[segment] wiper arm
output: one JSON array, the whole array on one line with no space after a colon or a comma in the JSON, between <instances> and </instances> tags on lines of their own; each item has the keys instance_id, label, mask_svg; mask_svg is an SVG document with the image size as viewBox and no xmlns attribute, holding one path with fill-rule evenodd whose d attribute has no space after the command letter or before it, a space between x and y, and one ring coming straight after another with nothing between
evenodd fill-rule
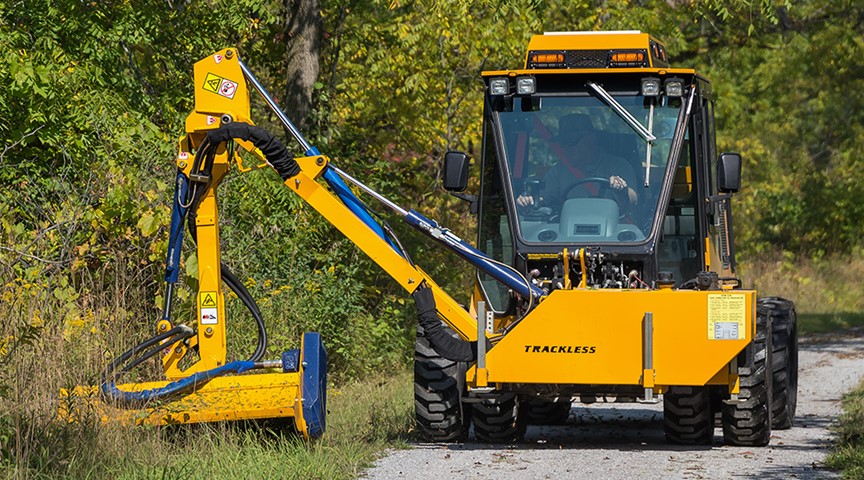
<instances>
[{"instance_id":1,"label":"wiper arm","mask_svg":"<svg viewBox=\"0 0 864 480\"><path fill-rule=\"evenodd\" d=\"M646 141L646 150L645 169L644 188L650 188L650 173L652 149L652 141ZM649 110L648 133L653 135L653 125L655 106L653 98L650 102Z\"/></svg>"},{"instance_id":2,"label":"wiper arm","mask_svg":"<svg viewBox=\"0 0 864 480\"><path fill-rule=\"evenodd\" d=\"M656 141L656 137L650 132L613 97L604 89L596 83L590 81L586 84L595 91L599 97L603 100L629 125L647 142Z\"/></svg>"}]
</instances>

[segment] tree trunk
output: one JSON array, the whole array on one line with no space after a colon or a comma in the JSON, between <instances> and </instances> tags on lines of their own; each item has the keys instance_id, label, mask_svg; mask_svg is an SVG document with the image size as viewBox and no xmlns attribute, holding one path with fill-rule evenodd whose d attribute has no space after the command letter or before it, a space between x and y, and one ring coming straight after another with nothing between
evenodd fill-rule
<instances>
[{"instance_id":1,"label":"tree trunk","mask_svg":"<svg viewBox=\"0 0 864 480\"><path fill-rule=\"evenodd\" d=\"M284 0L286 16L286 48L285 61L286 81L285 99L282 105L288 116L302 132L309 124L309 116L312 110L312 96L315 83L319 77L321 51L323 32L323 21L321 16L319 0Z\"/></svg>"}]
</instances>

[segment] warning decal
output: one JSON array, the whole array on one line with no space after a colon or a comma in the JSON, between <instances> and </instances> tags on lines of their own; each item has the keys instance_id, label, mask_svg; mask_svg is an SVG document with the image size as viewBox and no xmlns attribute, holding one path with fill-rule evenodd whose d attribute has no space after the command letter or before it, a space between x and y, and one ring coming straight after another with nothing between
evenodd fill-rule
<instances>
[{"instance_id":1,"label":"warning decal","mask_svg":"<svg viewBox=\"0 0 864 480\"><path fill-rule=\"evenodd\" d=\"M708 294L707 299L707 306L708 340L737 340L745 338L746 303L744 294Z\"/></svg>"},{"instance_id":2,"label":"warning decal","mask_svg":"<svg viewBox=\"0 0 864 480\"><path fill-rule=\"evenodd\" d=\"M221 95L226 97L232 100L236 92L237 87L237 83L231 81L226 79L225 78L222 82L218 93Z\"/></svg>"},{"instance_id":3,"label":"warning decal","mask_svg":"<svg viewBox=\"0 0 864 480\"><path fill-rule=\"evenodd\" d=\"M212 73L208 73L205 79L203 88L214 93L218 93L218 92L223 80L222 78Z\"/></svg>"},{"instance_id":4,"label":"warning decal","mask_svg":"<svg viewBox=\"0 0 864 480\"><path fill-rule=\"evenodd\" d=\"M201 308L201 316L200 323L205 325L210 324L218 324L218 312L216 308Z\"/></svg>"},{"instance_id":5,"label":"warning decal","mask_svg":"<svg viewBox=\"0 0 864 480\"><path fill-rule=\"evenodd\" d=\"M217 306L216 302L216 298L217 292L201 292L200 297L200 308L211 307L215 307Z\"/></svg>"},{"instance_id":6,"label":"warning decal","mask_svg":"<svg viewBox=\"0 0 864 480\"><path fill-rule=\"evenodd\" d=\"M237 83L219 76L212 73L208 73L204 81L203 89L230 99L233 99L237 89L238 85Z\"/></svg>"}]
</instances>

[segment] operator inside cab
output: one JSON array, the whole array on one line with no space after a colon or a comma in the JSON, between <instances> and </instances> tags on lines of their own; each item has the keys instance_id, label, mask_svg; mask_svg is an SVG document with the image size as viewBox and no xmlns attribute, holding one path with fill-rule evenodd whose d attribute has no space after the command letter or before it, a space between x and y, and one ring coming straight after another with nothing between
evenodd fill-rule
<instances>
[{"instance_id":1,"label":"operator inside cab","mask_svg":"<svg viewBox=\"0 0 864 480\"><path fill-rule=\"evenodd\" d=\"M636 184L636 175L629 162L609 152L602 147L601 132L595 128L589 116L583 113L575 113L562 116L559 121L558 135L551 140L551 147L558 161L547 171L540 182L525 182L525 190L517 197L516 202L521 207L532 207L547 206L559 212L565 200L572 198L609 198L618 202L621 211L626 211L637 203L637 193L631 186Z\"/></svg>"}]
</instances>

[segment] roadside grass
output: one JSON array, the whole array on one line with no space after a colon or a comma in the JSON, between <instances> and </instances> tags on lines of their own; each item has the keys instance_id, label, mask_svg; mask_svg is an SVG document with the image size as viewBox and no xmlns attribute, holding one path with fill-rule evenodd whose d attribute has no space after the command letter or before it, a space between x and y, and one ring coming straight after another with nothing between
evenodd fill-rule
<instances>
[{"instance_id":1,"label":"roadside grass","mask_svg":"<svg viewBox=\"0 0 864 480\"><path fill-rule=\"evenodd\" d=\"M328 401L328 432L319 440L307 445L290 427L275 431L266 427L229 425L197 426L184 433L182 441L176 438L162 443L165 459L155 464L147 460L141 465L125 465L119 478L193 478L354 479L387 447L404 445L413 427L412 394L412 384L408 370L403 370L388 378L381 377L353 383L337 389L331 389Z\"/></svg>"},{"instance_id":2,"label":"roadside grass","mask_svg":"<svg viewBox=\"0 0 864 480\"><path fill-rule=\"evenodd\" d=\"M759 297L780 296L795 302L798 316L799 334L828 333L864 325L864 285L859 280L864 277L864 255L833 256L816 259L779 254L756 259L744 259L739 270L746 288L756 288Z\"/></svg>"},{"instance_id":3,"label":"roadside grass","mask_svg":"<svg viewBox=\"0 0 864 480\"><path fill-rule=\"evenodd\" d=\"M843 401L844 412L841 416L835 430L838 436L838 443L835 449L826 460L826 465L830 468L842 471L843 477L849 479L864 479L864 381L856 389L844 396Z\"/></svg>"},{"instance_id":4,"label":"roadside grass","mask_svg":"<svg viewBox=\"0 0 864 480\"><path fill-rule=\"evenodd\" d=\"M799 330L799 334L812 334L829 333L864 325L864 312L834 312L830 313L798 313Z\"/></svg>"}]
</instances>

